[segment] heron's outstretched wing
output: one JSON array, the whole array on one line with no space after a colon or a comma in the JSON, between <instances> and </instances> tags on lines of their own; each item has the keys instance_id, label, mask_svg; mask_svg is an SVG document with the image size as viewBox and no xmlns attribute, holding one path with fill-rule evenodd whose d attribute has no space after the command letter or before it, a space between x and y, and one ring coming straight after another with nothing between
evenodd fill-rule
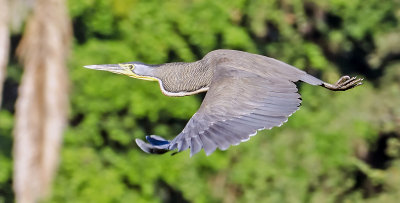
<instances>
[{"instance_id":1,"label":"heron's outstretched wing","mask_svg":"<svg viewBox=\"0 0 400 203\"><path fill-rule=\"evenodd\" d=\"M137 139L136 141L140 148L146 152L151 153L162 153L168 150L178 149L180 151L191 148L191 156L197 153L203 148L208 156L217 148L223 150L227 149L230 145L236 145L243 141L247 141L249 137L256 134L257 130L265 129L269 129L275 126L279 126L286 122L288 117L299 108L301 101L300 96L297 92L296 85L291 81L274 77L262 77L253 73L231 67L216 67L212 82L208 91L199 109L189 121L181 133L171 141L169 141L157 136L146 137L150 144Z\"/></svg>"}]
</instances>

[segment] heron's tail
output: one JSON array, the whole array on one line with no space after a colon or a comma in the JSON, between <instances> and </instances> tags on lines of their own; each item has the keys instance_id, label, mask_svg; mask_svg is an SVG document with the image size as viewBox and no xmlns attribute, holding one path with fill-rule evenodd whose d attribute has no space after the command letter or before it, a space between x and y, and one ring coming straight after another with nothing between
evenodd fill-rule
<instances>
[{"instance_id":1,"label":"heron's tail","mask_svg":"<svg viewBox=\"0 0 400 203\"><path fill-rule=\"evenodd\" d=\"M154 154L163 154L169 151L170 141L163 138L159 136L155 135L149 135L151 136L146 136L146 140L150 143L147 143L140 139L137 139L135 140L137 144L144 152Z\"/></svg>"}]
</instances>

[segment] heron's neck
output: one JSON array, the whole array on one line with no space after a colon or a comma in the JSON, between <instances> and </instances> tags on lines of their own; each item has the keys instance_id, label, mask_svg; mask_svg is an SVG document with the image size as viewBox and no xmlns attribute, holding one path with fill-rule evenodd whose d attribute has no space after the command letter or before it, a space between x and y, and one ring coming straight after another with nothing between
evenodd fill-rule
<instances>
[{"instance_id":1,"label":"heron's neck","mask_svg":"<svg viewBox=\"0 0 400 203\"><path fill-rule=\"evenodd\" d=\"M154 67L154 76L161 80L165 90L173 93L182 92L193 93L199 90L204 89L208 87L211 81L213 72L211 67L207 65L204 61L200 60L195 62L189 63L184 63L180 62L178 63L169 63L163 64L159 66Z\"/></svg>"},{"instance_id":2,"label":"heron's neck","mask_svg":"<svg viewBox=\"0 0 400 203\"><path fill-rule=\"evenodd\" d=\"M181 77L187 77L191 75L195 74L200 71L200 72L208 68L206 66L202 61L195 61L197 62L192 62L188 63L184 62L179 62L167 63L151 67L152 70L155 77L164 78L171 78L180 76Z\"/></svg>"}]
</instances>

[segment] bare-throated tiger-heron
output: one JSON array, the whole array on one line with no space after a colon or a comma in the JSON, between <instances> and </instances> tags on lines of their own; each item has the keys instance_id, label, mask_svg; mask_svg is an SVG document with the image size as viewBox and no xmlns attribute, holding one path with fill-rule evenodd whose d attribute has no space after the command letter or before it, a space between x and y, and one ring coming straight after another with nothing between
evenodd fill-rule
<instances>
[{"instance_id":1,"label":"bare-throated tiger-heron","mask_svg":"<svg viewBox=\"0 0 400 203\"><path fill-rule=\"evenodd\" d=\"M362 84L362 80L355 77L343 76L334 84L329 84L294 67L278 60L264 56L235 50L216 50L205 55L202 59L195 62L187 63L181 62L156 65L149 65L138 62L132 62L117 64L91 65L85 67L91 69L102 70L125 75L135 78L159 82L162 93L168 96L185 96L207 91L206 95L199 109L188 122L182 131L173 140L167 140L157 135L146 136L148 143L136 138L137 145L144 151L148 153L161 154L171 150L183 151L189 148L191 156L197 153L203 148L207 156L217 149L225 150L231 145L236 145L247 140L259 130L280 126L299 108L301 101L295 82L300 81L313 85L321 86L334 91L344 91Z\"/></svg>"}]
</instances>

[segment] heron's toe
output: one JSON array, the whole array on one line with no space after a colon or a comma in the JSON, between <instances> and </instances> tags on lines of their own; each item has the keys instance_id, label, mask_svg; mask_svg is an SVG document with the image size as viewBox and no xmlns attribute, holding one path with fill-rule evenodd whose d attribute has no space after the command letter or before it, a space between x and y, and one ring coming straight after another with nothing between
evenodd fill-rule
<instances>
[{"instance_id":1,"label":"heron's toe","mask_svg":"<svg viewBox=\"0 0 400 203\"><path fill-rule=\"evenodd\" d=\"M338 84L336 85L339 90L347 90L353 88L357 86L362 85L363 78L351 77L352 78L344 76L338 81ZM346 78L342 80L343 77L347 77Z\"/></svg>"},{"instance_id":2,"label":"heron's toe","mask_svg":"<svg viewBox=\"0 0 400 203\"><path fill-rule=\"evenodd\" d=\"M349 76L345 75L347 76L343 76L334 84L337 86L338 86L351 79L350 76Z\"/></svg>"}]
</instances>

